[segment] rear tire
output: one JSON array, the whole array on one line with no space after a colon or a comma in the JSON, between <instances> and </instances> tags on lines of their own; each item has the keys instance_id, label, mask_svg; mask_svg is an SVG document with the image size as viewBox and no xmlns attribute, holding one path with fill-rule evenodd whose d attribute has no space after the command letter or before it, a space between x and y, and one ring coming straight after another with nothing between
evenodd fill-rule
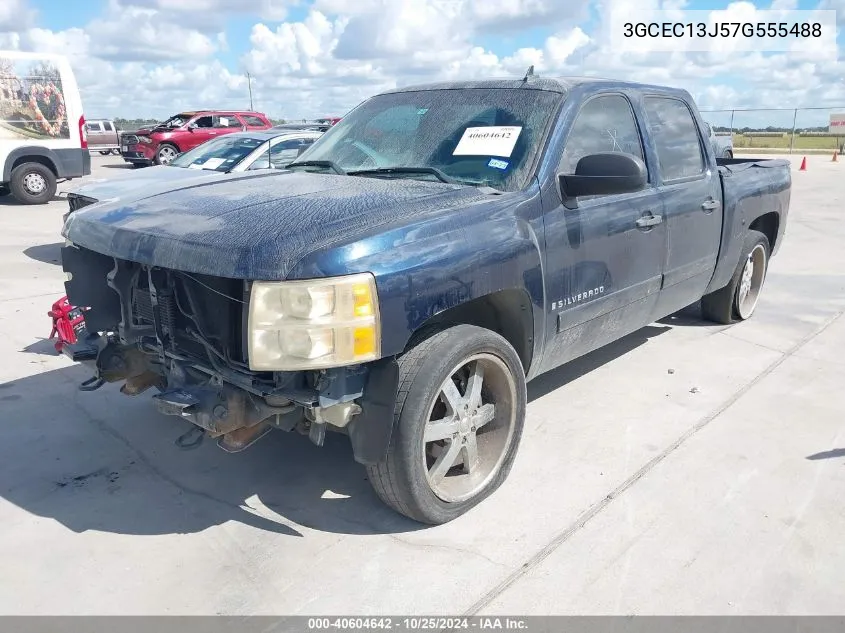
<instances>
[{"instance_id":1,"label":"rear tire","mask_svg":"<svg viewBox=\"0 0 845 633\"><path fill-rule=\"evenodd\" d=\"M768 239L763 233L750 229L746 236L737 267L729 283L725 287L702 297L702 312L705 319L724 324L730 324L750 318L756 308L766 276L771 249Z\"/></svg>"},{"instance_id":2,"label":"rear tire","mask_svg":"<svg viewBox=\"0 0 845 633\"><path fill-rule=\"evenodd\" d=\"M40 163L30 162L20 165L12 170L10 186L11 191L15 198L24 205L45 204L52 200L55 194L57 186L55 174L46 166Z\"/></svg>"},{"instance_id":3,"label":"rear tire","mask_svg":"<svg viewBox=\"0 0 845 633\"><path fill-rule=\"evenodd\" d=\"M394 427L388 452L381 462L367 468L371 484L381 500L396 511L419 522L435 525L445 523L460 516L489 496L503 483L511 469L522 434L527 399L524 369L516 352L504 338L491 331L471 325L459 325L437 333L422 341L399 358L400 384L394 410Z\"/></svg>"}]
</instances>

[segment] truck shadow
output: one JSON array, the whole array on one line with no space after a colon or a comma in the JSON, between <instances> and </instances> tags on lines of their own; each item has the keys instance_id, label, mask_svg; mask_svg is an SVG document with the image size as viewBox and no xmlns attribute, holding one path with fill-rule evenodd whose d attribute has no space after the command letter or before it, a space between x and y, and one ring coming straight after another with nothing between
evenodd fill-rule
<instances>
[{"instance_id":1,"label":"truck shadow","mask_svg":"<svg viewBox=\"0 0 845 633\"><path fill-rule=\"evenodd\" d=\"M34 260L50 264L61 265L61 249L64 245L64 242L58 242L56 243L36 245L28 248L23 251L24 255Z\"/></svg>"},{"instance_id":2,"label":"truck shadow","mask_svg":"<svg viewBox=\"0 0 845 633\"><path fill-rule=\"evenodd\" d=\"M370 487L365 468L355 462L346 436L329 433L323 448L312 445L307 438L294 433L272 432L241 454L225 454L208 438L194 450L183 450L174 441L192 427L189 423L156 413L147 393L134 398L121 395L117 385L107 385L93 393L80 392L77 386L90 375L82 366L71 366L0 384L0 407L4 410L0 430L0 496L35 516L53 519L74 532L97 531L136 535L192 534L232 520L284 536L303 537L311 530L345 534L397 534L426 528L397 514L382 504ZM649 326L530 382L529 399L534 400L646 343L671 327Z\"/></svg>"},{"instance_id":3,"label":"truck shadow","mask_svg":"<svg viewBox=\"0 0 845 633\"><path fill-rule=\"evenodd\" d=\"M29 205L25 205L17 200L15 197L10 194L0 196L0 206L31 206ZM50 202L55 202L57 201L62 202L66 199L57 195L52 198ZM31 205L37 207L44 207L44 205Z\"/></svg>"},{"instance_id":4,"label":"truck shadow","mask_svg":"<svg viewBox=\"0 0 845 633\"><path fill-rule=\"evenodd\" d=\"M671 327L650 325L645 327L604 347L597 349L558 368L541 375L530 382L527 387L528 403L532 402L595 370L608 363L621 357L646 343L653 338L671 330Z\"/></svg>"}]
</instances>

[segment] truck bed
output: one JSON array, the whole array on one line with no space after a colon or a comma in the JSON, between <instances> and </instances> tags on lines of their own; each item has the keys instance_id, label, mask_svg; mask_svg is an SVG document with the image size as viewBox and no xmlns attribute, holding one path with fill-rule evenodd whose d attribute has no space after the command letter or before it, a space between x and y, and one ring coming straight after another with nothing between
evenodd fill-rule
<instances>
[{"instance_id":1,"label":"truck bed","mask_svg":"<svg viewBox=\"0 0 845 633\"><path fill-rule=\"evenodd\" d=\"M722 238L716 270L708 288L708 292L721 288L729 282L734 272L747 229L756 222L774 222L776 238L772 248L772 255L779 249L785 229L791 192L791 165L788 160L778 159L736 158L730 159L718 158L717 162L722 188L724 217Z\"/></svg>"}]
</instances>

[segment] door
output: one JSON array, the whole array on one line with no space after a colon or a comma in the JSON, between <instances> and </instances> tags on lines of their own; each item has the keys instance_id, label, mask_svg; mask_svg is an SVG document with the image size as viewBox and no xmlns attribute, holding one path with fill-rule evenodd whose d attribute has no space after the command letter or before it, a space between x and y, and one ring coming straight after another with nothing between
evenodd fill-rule
<instances>
[{"instance_id":1,"label":"door","mask_svg":"<svg viewBox=\"0 0 845 633\"><path fill-rule=\"evenodd\" d=\"M664 209L669 246L664 267L664 280L657 318L667 315L695 302L701 297L710 281L715 266L721 239L722 222L721 187L718 171L711 170L707 158L710 153L705 149L710 140L704 137L687 103L679 98L665 96L647 96L644 100L644 111L657 156L660 187L664 197Z\"/></svg>"},{"instance_id":2,"label":"door","mask_svg":"<svg viewBox=\"0 0 845 633\"><path fill-rule=\"evenodd\" d=\"M195 117L188 125L189 133L184 135L184 138L179 140L186 146L180 146L180 151L184 152L197 146L213 138L215 138L218 132L213 127L213 117L209 115Z\"/></svg>"},{"instance_id":3,"label":"door","mask_svg":"<svg viewBox=\"0 0 845 633\"><path fill-rule=\"evenodd\" d=\"M111 146L118 146L118 135L116 129L111 121L107 121L102 123L104 130L104 142Z\"/></svg>"},{"instance_id":4,"label":"door","mask_svg":"<svg viewBox=\"0 0 845 633\"><path fill-rule=\"evenodd\" d=\"M236 115L232 114L219 114L212 117L213 121L212 125L213 129L212 136L235 132L244 131L244 125Z\"/></svg>"},{"instance_id":5,"label":"door","mask_svg":"<svg viewBox=\"0 0 845 633\"><path fill-rule=\"evenodd\" d=\"M550 369L642 327L650 322L660 289L666 245L666 227L662 220L661 195L649 174L649 183L643 191L627 194L583 197L577 200L577 208L569 208L559 204L544 214L546 245L546 304L551 307L547 324L544 370ZM574 173L578 160L588 154L611 151L630 153L645 161L642 138L630 101L624 93L599 94L587 101L578 112L565 142L558 169L559 173Z\"/></svg>"},{"instance_id":6,"label":"door","mask_svg":"<svg viewBox=\"0 0 845 633\"><path fill-rule=\"evenodd\" d=\"M85 123L89 147L90 146L94 148L107 144L101 122L89 122Z\"/></svg>"}]
</instances>

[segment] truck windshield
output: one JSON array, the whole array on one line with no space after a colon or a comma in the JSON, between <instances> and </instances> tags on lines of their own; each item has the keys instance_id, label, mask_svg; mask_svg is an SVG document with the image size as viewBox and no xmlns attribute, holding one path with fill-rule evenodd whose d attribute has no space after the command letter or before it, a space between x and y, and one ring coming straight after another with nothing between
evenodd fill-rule
<instances>
[{"instance_id":1,"label":"truck windshield","mask_svg":"<svg viewBox=\"0 0 845 633\"><path fill-rule=\"evenodd\" d=\"M490 186L501 191L514 191L524 187L531 175L531 169L545 133L563 96L559 93L530 89L473 89L440 89L390 93L371 98L353 110L328 131L292 164L289 168L344 173L351 176L389 178L410 178Z\"/></svg>"}]
</instances>

